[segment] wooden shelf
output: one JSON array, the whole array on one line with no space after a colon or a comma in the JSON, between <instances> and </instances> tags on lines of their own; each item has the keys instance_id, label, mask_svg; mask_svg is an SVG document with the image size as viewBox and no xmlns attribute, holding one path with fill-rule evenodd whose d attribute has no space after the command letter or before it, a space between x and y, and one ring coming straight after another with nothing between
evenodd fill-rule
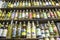
<instances>
[{"instance_id":1,"label":"wooden shelf","mask_svg":"<svg viewBox=\"0 0 60 40\"><path fill-rule=\"evenodd\" d=\"M14 8L0 8L2 10L19 10L22 9L20 10L27 9L49 9L60 8L60 6L42 6L38 7L26 7Z\"/></svg>"}]
</instances>

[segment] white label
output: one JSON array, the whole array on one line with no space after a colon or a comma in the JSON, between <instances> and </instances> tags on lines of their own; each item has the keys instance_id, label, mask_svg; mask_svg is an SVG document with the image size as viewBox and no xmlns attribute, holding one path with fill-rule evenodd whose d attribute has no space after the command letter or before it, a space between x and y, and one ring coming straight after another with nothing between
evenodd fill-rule
<instances>
[{"instance_id":1,"label":"white label","mask_svg":"<svg viewBox=\"0 0 60 40\"><path fill-rule=\"evenodd\" d=\"M22 18L25 18L25 13L22 13Z\"/></svg>"},{"instance_id":2,"label":"white label","mask_svg":"<svg viewBox=\"0 0 60 40\"><path fill-rule=\"evenodd\" d=\"M49 5L47 1L46 4L47 5Z\"/></svg>"},{"instance_id":3,"label":"white label","mask_svg":"<svg viewBox=\"0 0 60 40\"><path fill-rule=\"evenodd\" d=\"M3 35L1 36L6 37L7 35L7 29L4 29L3 31Z\"/></svg>"},{"instance_id":4,"label":"white label","mask_svg":"<svg viewBox=\"0 0 60 40\"><path fill-rule=\"evenodd\" d=\"M0 36L2 36L3 30L4 29L0 29Z\"/></svg>"}]
</instances>

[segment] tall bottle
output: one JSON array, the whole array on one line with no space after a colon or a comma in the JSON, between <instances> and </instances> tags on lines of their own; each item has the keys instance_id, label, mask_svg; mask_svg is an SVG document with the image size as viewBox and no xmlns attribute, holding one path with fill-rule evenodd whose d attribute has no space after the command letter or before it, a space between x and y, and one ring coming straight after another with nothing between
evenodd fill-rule
<instances>
[{"instance_id":1,"label":"tall bottle","mask_svg":"<svg viewBox=\"0 0 60 40\"><path fill-rule=\"evenodd\" d=\"M48 0L49 6L53 5L52 4L50 0Z\"/></svg>"},{"instance_id":2,"label":"tall bottle","mask_svg":"<svg viewBox=\"0 0 60 40\"><path fill-rule=\"evenodd\" d=\"M50 0L52 4L52 6L55 6L55 2L51 0Z\"/></svg>"},{"instance_id":3,"label":"tall bottle","mask_svg":"<svg viewBox=\"0 0 60 40\"><path fill-rule=\"evenodd\" d=\"M8 24L8 29L7 38L12 38L12 28L14 24L13 23L13 19L9 25Z\"/></svg>"},{"instance_id":4,"label":"tall bottle","mask_svg":"<svg viewBox=\"0 0 60 40\"><path fill-rule=\"evenodd\" d=\"M17 34L17 22L16 20L15 24L12 29L12 37L15 38Z\"/></svg>"},{"instance_id":5,"label":"tall bottle","mask_svg":"<svg viewBox=\"0 0 60 40\"><path fill-rule=\"evenodd\" d=\"M36 29L36 34L37 38L40 38L41 36L41 31L38 20L37 22Z\"/></svg>"},{"instance_id":6,"label":"tall bottle","mask_svg":"<svg viewBox=\"0 0 60 40\"><path fill-rule=\"evenodd\" d=\"M20 21L17 29L17 37L20 38L21 36L21 31L22 23Z\"/></svg>"},{"instance_id":7,"label":"tall bottle","mask_svg":"<svg viewBox=\"0 0 60 40\"><path fill-rule=\"evenodd\" d=\"M31 1L28 1L28 6L31 7Z\"/></svg>"},{"instance_id":8,"label":"tall bottle","mask_svg":"<svg viewBox=\"0 0 60 40\"><path fill-rule=\"evenodd\" d=\"M39 6L42 6L42 0L39 0Z\"/></svg>"},{"instance_id":9,"label":"tall bottle","mask_svg":"<svg viewBox=\"0 0 60 40\"><path fill-rule=\"evenodd\" d=\"M49 6L49 4L48 0L45 0L46 6Z\"/></svg>"},{"instance_id":10,"label":"tall bottle","mask_svg":"<svg viewBox=\"0 0 60 40\"><path fill-rule=\"evenodd\" d=\"M21 29L22 33L22 38L26 38L26 24L24 20L22 27L22 31Z\"/></svg>"},{"instance_id":11,"label":"tall bottle","mask_svg":"<svg viewBox=\"0 0 60 40\"><path fill-rule=\"evenodd\" d=\"M32 38L36 38L36 27L33 20L32 22Z\"/></svg>"},{"instance_id":12,"label":"tall bottle","mask_svg":"<svg viewBox=\"0 0 60 40\"><path fill-rule=\"evenodd\" d=\"M23 3L22 7L25 7L25 1L23 1Z\"/></svg>"},{"instance_id":13,"label":"tall bottle","mask_svg":"<svg viewBox=\"0 0 60 40\"><path fill-rule=\"evenodd\" d=\"M25 2L25 6L28 7L29 5L27 0Z\"/></svg>"},{"instance_id":14,"label":"tall bottle","mask_svg":"<svg viewBox=\"0 0 60 40\"><path fill-rule=\"evenodd\" d=\"M39 6L39 0L36 0L36 6Z\"/></svg>"},{"instance_id":15,"label":"tall bottle","mask_svg":"<svg viewBox=\"0 0 60 40\"><path fill-rule=\"evenodd\" d=\"M18 20L18 12L19 14L18 9L15 14L15 18L13 19Z\"/></svg>"},{"instance_id":16,"label":"tall bottle","mask_svg":"<svg viewBox=\"0 0 60 40\"><path fill-rule=\"evenodd\" d=\"M27 38L31 38L31 25L30 21L28 21L27 28Z\"/></svg>"}]
</instances>

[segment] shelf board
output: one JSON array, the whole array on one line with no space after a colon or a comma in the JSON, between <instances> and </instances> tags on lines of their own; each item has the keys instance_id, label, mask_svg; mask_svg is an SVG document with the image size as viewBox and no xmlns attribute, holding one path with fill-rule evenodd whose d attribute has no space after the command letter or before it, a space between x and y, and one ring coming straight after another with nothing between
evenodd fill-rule
<instances>
[{"instance_id":1,"label":"shelf board","mask_svg":"<svg viewBox=\"0 0 60 40\"><path fill-rule=\"evenodd\" d=\"M60 19L59 18L51 19L52 18L46 19L42 19L38 18L40 19L26 19L14 20L12 21L38 21L42 22L53 21L51 20L56 21L60 21ZM10 20L0 20L0 22L5 22L3 21L8 22L12 20Z\"/></svg>"},{"instance_id":2,"label":"shelf board","mask_svg":"<svg viewBox=\"0 0 60 40\"><path fill-rule=\"evenodd\" d=\"M36 7L32 6L34 7L24 7L16 8L18 7L14 8L0 8L0 9L5 10L18 10L23 9L21 10L26 9L50 9L48 8L52 9L56 8L60 8L60 6L44 6Z\"/></svg>"}]
</instances>

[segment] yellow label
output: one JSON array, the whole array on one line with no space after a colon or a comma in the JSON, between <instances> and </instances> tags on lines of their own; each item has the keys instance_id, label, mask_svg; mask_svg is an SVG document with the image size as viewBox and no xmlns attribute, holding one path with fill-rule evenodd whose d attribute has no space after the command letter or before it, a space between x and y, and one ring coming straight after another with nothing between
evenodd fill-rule
<instances>
[{"instance_id":1,"label":"yellow label","mask_svg":"<svg viewBox=\"0 0 60 40\"><path fill-rule=\"evenodd\" d=\"M55 5L53 1L52 2L53 7Z\"/></svg>"},{"instance_id":2,"label":"yellow label","mask_svg":"<svg viewBox=\"0 0 60 40\"><path fill-rule=\"evenodd\" d=\"M26 35L26 32L22 32L22 35Z\"/></svg>"},{"instance_id":3,"label":"yellow label","mask_svg":"<svg viewBox=\"0 0 60 40\"><path fill-rule=\"evenodd\" d=\"M35 12L33 15L34 19L36 16Z\"/></svg>"}]
</instances>

